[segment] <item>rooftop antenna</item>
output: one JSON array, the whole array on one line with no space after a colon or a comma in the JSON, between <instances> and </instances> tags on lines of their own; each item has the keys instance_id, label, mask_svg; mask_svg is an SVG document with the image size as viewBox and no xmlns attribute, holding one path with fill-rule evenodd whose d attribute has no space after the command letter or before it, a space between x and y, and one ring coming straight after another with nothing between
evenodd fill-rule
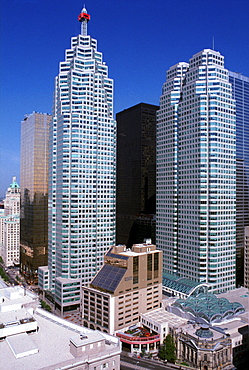
<instances>
[{"instance_id":1,"label":"rooftop antenna","mask_svg":"<svg viewBox=\"0 0 249 370\"><path fill-rule=\"evenodd\" d=\"M87 36L87 24L90 19L90 15L88 14L84 3L84 7L82 8L81 12L78 17L79 22L81 22L81 35L86 36Z\"/></svg>"},{"instance_id":2,"label":"rooftop antenna","mask_svg":"<svg viewBox=\"0 0 249 370\"><path fill-rule=\"evenodd\" d=\"M212 48L214 51L214 35L212 38Z\"/></svg>"}]
</instances>

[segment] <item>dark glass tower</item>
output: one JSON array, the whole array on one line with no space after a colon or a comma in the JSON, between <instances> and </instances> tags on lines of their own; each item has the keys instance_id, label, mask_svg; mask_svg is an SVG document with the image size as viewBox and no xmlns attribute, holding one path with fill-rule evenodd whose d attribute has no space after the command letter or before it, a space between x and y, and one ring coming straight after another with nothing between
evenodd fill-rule
<instances>
[{"instance_id":1,"label":"dark glass tower","mask_svg":"<svg viewBox=\"0 0 249 370\"><path fill-rule=\"evenodd\" d=\"M37 273L38 267L47 264L48 238L48 144L48 130L51 119L51 115L34 112L21 121L21 156L20 177L21 199L21 222L20 243L21 247L20 262L20 266L21 272L25 275L28 282L33 283L37 283Z\"/></svg>"},{"instance_id":2,"label":"dark glass tower","mask_svg":"<svg viewBox=\"0 0 249 370\"><path fill-rule=\"evenodd\" d=\"M244 230L246 226L249 226L249 78L234 72L229 72L229 80L232 85L232 91L233 97L236 101L236 252L236 281L237 285L243 285L244 279L243 265L244 257L243 259L244 251L243 245L244 241Z\"/></svg>"},{"instance_id":3,"label":"dark glass tower","mask_svg":"<svg viewBox=\"0 0 249 370\"><path fill-rule=\"evenodd\" d=\"M141 242L146 238L155 239L155 222L152 217L155 213L156 173L156 113L159 107L154 105L141 103L120 112L116 114L117 126L117 197L117 243L130 245Z\"/></svg>"}]
</instances>

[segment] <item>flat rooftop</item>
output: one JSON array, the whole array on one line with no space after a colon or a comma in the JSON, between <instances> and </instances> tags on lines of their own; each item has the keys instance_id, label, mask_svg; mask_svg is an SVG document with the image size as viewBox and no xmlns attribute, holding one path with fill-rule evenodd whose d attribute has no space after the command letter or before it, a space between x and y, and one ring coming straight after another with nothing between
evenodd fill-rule
<instances>
[{"instance_id":1,"label":"flat rooftop","mask_svg":"<svg viewBox=\"0 0 249 370\"><path fill-rule=\"evenodd\" d=\"M161 325L165 323L168 323L173 326L180 326L187 323L188 320L186 319L169 312L162 308L156 310L142 314L140 316L156 322Z\"/></svg>"},{"instance_id":2,"label":"flat rooftop","mask_svg":"<svg viewBox=\"0 0 249 370\"><path fill-rule=\"evenodd\" d=\"M226 298L231 302L238 302L244 306L245 310L245 312L239 315L240 320L248 324L249 322L249 289L244 287L240 287L224 293L218 294L217 295L218 298Z\"/></svg>"},{"instance_id":3,"label":"flat rooftop","mask_svg":"<svg viewBox=\"0 0 249 370\"><path fill-rule=\"evenodd\" d=\"M30 335L25 334L18 337L15 336L9 337L5 340L0 342L0 353L5 353L1 360L1 367L5 370L21 369L25 370L44 369L58 369L62 364L67 366L80 361L80 357L76 358L71 354L69 344L71 338L75 339L79 338L81 334L85 334L90 341L100 339L100 335L111 342L108 346L108 354L114 352L120 352L119 342L118 339L107 334L95 332L91 330L64 320L46 312L38 308L33 316L37 321L39 329L38 332ZM14 353L13 350L22 355L17 358ZM11 345L8 344L9 338ZM26 353L25 357L21 356Z\"/></svg>"},{"instance_id":4,"label":"flat rooftop","mask_svg":"<svg viewBox=\"0 0 249 370\"><path fill-rule=\"evenodd\" d=\"M249 312L249 289L244 287L239 287L241 288L237 288L224 293L217 294L217 297L220 298L226 298L231 302L238 302L244 306L245 310L245 311Z\"/></svg>"}]
</instances>

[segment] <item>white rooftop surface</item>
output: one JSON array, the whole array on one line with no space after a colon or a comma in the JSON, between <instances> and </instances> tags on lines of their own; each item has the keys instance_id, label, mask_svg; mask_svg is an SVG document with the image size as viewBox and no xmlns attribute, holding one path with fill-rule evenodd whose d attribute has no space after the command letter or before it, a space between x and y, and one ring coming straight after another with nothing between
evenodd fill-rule
<instances>
[{"instance_id":1,"label":"white rooftop surface","mask_svg":"<svg viewBox=\"0 0 249 370\"><path fill-rule=\"evenodd\" d=\"M217 294L218 299L219 298L223 297L228 299L231 302L238 302L242 304L247 312L249 311L249 289L244 287L241 287L224 293Z\"/></svg>"},{"instance_id":2,"label":"white rooftop surface","mask_svg":"<svg viewBox=\"0 0 249 370\"><path fill-rule=\"evenodd\" d=\"M23 334L18 334L7 337L6 340L8 342L9 346L16 358L20 358L34 354L38 352L38 349L32 339L32 336L30 336L26 333L21 333Z\"/></svg>"},{"instance_id":3,"label":"white rooftop surface","mask_svg":"<svg viewBox=\"0 0 249 370\"><path fill-rule=\"evenodd\" d=\"M34 348L38 348L39 352L22 358L16 358L6 340L0 342L0 353L4 353L4 356L1 356L1 369L8 370L12 370L16 369L21 370L38 370L55 365L62 362L75 359L70 353L69 346L70 338L74 337L78 333L87 333L92 331L75 324L70 323L59 318L60 324L56 322L57 318L52 315L50 320L35 313L34 317L37 321L39 329L37 333L29 335L29 339L31 339L34 344ZM30 343L20 340L16 340L13 346L20 353L30 349ZM23 349L18 345L23 346Z\"/></svg>"},{"instance_id":4,"label":"white rooftop surface","mask_svg":"<svg viewBox=\"0 0 249 370\"><path fill-rule=\"evenodd\" d=\"M238 302L243 305L245 309L245 313L243 313L237 316L240 320L246 324L247 323L249 323L249 289L244 287L242 287L217 295L218 298L226 298L231 302Z\"/></svg>"},{"instance_id":5,"label":"white rooftop surface","mask_svg":"<svg viewBox=\"0 0 249 370\"><path fill-rule=\"evenodd\" d=\"M141 252L136 252L131 249L128 248L124 251L116 253L119 255L119 254L125 256L132 256L145 255L149 253L147 251ZM135 244L132 246L137 247L145 247L149 249L150 247L154 247L154 245L146 244ZM159 251L157 249L153 250L155 249L151 250L150 249L150 253L154 253Z\"/></svg>"},{"instance_id":6,"label":"white rooftop surface","mask_svg":"<svg viewBox=\"0 0 249 370\"><path fill-rule=\"evenodd\" d=\"M4 324L9 322L18 321L25 318L31 318L32 316L25 308L21 308L14 311L1 312L0 315L0 323L2 323Z\"/></svg>"},{"instance_id":7,"label":"white rooftop surface","mask_svg":"<svg viewBox=\"0 0 249 370\"><path fill-rule=\"evenodd\" d=\"M96 331L93 331L93 332L85 334L86 338L83 337L83 338L79 335L73 336L71 339L72 342L75 343L76 346L80 346L92 343L97 342L101 340L105 340L105 339L102 334Z\"/></svg>"},{"instance_id":8,"label":"white rooftop surface","mask_svg":"<svg viewBox=\"0 0 249 370\"><path fill-rule=\"evenodd\" d=\"M186 319L169 312L162 308L140 315L143 317L149 319L147 320L152 320L157 322L159 324L169 323L171 325L176 326L180 326L186 323L187 323L188 320Z\"/></svg>"},{"instance_id":9,"label":"white rooftop surface","mask_svg":"<svg viewBox=\"0 0 249 370\"><path fill-rule=\"evenodd\" d=\"M48 271L48 269L49 271L48 266L39 266L39 269L44 271Z\"/></svg>"},{"instance_id":10,"label":"white rooftop surface","mask_svg":"<svg viewBox=\"0 0 249 370\"><path fill-rule=\"evenodd\" d=\"M11 287L1 288L0 291L0 296L4 298L4 300L1 304L0 308L0 312L6 311L7 307L11 308L11 306L16 305L23 305L28 304L35 301L35 300L39 298L27 290L25 292L22 287L16 286L15 287Z\"/></svg>"},{"instance_id":11,"label":"white rooftop surface","mask_svg":"<svg viewBox=\"0 0 249 370\"><path fill-rule=\"evenodd\" d=\"M238 318L240 317L237 317L232 320L223 322L224 323L215 323L211 326L224 329L224 332L229 334L231 338L231 339L236 338L240 335L238 331L238 329L246 325L245 323Z\"/></svg>"}]
</instances>

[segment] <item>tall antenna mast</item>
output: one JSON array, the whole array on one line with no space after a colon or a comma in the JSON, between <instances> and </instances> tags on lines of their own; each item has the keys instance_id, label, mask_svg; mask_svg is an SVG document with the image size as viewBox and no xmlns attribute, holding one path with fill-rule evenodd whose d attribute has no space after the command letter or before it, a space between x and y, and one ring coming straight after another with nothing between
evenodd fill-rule
<instances>
[{"instance_id":1,"label":"tall antenna mast","mask_svg":"<svg viewBox=\"0 0 249 370\"><path fill-rule=\"evenodd\" d=\"M86 9L84 4L84 6L81 12L78 17L79 22L81 22L81 35L86 36L87 36L87 24L90 19L90 15L88 14Z\"/></svg>"},{"instance_id":2,"label":"tall antenna mast","mask_svg":"<svg viewBox=\"0 0 249 370\"><path fill-rule=\"evenodd\" d=\"M214 51L214 35L212 38L212 48Z\"/></svg>"}]
</instances>

